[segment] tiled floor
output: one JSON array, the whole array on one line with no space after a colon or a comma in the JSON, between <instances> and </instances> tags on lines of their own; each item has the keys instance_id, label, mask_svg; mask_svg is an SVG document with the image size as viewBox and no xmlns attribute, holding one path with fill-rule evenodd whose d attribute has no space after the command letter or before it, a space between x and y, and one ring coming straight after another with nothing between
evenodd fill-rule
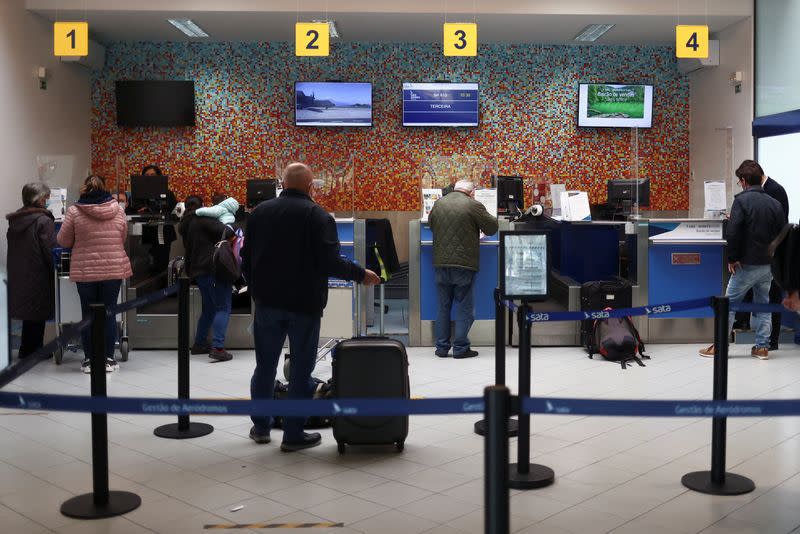
<instances>
[{"instance_id":1,"label":"tiled floor","mask_svg":"<svg viewBox=\"0 0 800 534\"><path fill-rule=\"evenodd\" d=\"M111 487L139 493L144 506L124 517L82 523L59 514L62 501L91 489L89 416L82 414L0 412L0 532L12 534L45 532L76 533L202 532L207 524L343 522L340 533L478 533L483 531L482 439L471 432L476 416L414 416L404 454L386 450L353 450L339 457L330 431L324 431L322 447L288 455L279 451L280 432L275 430L273 444L258 446L246 438L251 423L244 417L202 417L217 428L211 435L186 442L155 438L151 429L170 420L159 416L113 416L109 418ZM556 416L534 416L532 446L534 461L554 468L557 479L551 488L511 493L512 530L522 533L788 533L800 527L800 418L729 419L728 469L754 478L758 489L749 495L722 498L688 492L679 482L684 473L710 466L710 420ZM588 359L576 348L535 348L533 369L534 394L554 396L709 399L711 394L712 361L697 356L697 346L663 345L650 347L653 358L646 367L623 371L615 364ZM461 361L435 358L431 349L410 349L412 393L417 396L476 396L493 377L493 351L484 347L479 358ZM733 347L730 363L730 398L800 398L800 348L773 352L773 359L761 362L748 356L744 347ZM132 352L130 361L108 378L110 395L174 396L177 388L175 354L166 351ZM192 361L193 397L246 397L254 359L252 352L237 352L234 361L215 365L197 356ZM7 388L13 390L86 395L90 379L78 371L79 358L72 354L62 366L44 363ZM508 380L516 382L515 350L509 350ZM330 376L329 362L319 363L317 376Z\"/></svg>"}]
</instances>

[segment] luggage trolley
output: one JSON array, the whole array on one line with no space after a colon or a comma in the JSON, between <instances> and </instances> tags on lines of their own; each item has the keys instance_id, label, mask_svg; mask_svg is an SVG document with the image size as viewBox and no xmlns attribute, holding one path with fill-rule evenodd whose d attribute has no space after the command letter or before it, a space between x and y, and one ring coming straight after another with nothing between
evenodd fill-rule
<instances>
[{"instance_id":1,"label":"luggage trolley","mask_svg":"<svg viewBox=\"0 0 800 534\"><path fill-rule=\"evenodd\" d=\"M54 249L55 303L55 317L56 336L61 336L66 325L62 321L62 302L61 283L69 282L71 253L70 249ZM119 335L115 347L120 350L121 361L128 362L129 348L126 316L123 312L119 326ZM79 346L76 339L70 339L61 347L54 352L54 361L58 366L62 363L65 352L77 353ZM122 280L121 295L126 295L127 280Z\"/></svg>"}]
</instances>

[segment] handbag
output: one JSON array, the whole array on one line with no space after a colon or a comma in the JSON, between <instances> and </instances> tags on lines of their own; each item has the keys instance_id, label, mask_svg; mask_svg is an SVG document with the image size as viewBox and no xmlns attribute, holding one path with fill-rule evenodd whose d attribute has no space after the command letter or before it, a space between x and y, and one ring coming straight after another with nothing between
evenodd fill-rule
<instances>
[{"instance_id":1,"label":"handbag","mask_svg":"<svg viewBox=\"0 0 800 534\"><path fill-rule=\"evenodd\" d=\"M241 271L240 264L236 257L235 253L231 244L225 236L228 230L227 226L223 234L221 240L215 244L212 259L212 276L216 279L232 285L237 282L241 276Z\"/></svg>"}]
</instances>

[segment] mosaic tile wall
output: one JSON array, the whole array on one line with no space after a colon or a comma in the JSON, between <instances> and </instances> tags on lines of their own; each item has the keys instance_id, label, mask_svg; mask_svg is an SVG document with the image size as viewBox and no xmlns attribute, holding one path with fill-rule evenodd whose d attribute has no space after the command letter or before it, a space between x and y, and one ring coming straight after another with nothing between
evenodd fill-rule
<instances>
[{"instance_id":1,"label":"mosaic tile wall","mask_svg":"<svg viewBox=\"0 0 800 534\"><path fill-rule=\"evenodd\" d=\"M689 142L689 83L677 70L673 54L669 47L482 45L477 58L444 58L438 45L384 44L335 44L329 58L295 58L292 46L286 43L113 43L107 47L106 65L93 78L92 155L93 171L112 177L134 174L146 163L158 163L171 177L171 185L179 197L200 191L208 200L214 191L228 192L243 200L245 179L272 177L290 159L301 158L325 174L327 191L323 202L329 209L386 210L419 210L419 187L432 163L450 157L491 160L495 173L524 175L530 196L533 184L566 183L569 188L589 190L593 202L604 201L606 179L632 177L634 163L630 130L576 128L578 82L652 83L655 87L653 128L638 133L639 177L651 177L651 207L660 210L688 210ZM154 128L120 129L115 124L114 81L118 79L194 79L197 86L197 126L193 128ZM374 127L361 129L303 128L294 127L293 86L295 80L372 81ZM408 129L401 126L401 82L443 80L480 82L481 127L470 129Z\"/></svg>"}]
</instances>

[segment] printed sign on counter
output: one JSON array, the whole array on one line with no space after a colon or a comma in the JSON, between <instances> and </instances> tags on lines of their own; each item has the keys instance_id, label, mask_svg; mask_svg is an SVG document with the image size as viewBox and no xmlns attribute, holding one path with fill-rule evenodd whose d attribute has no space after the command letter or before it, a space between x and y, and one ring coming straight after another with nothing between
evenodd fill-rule
<instances>
[{"instance_id":1,"label":"printed sign on counter","mask_svg":"<svg viewBox=\"0 0 800 534\"><path fill-rule=\"evenodd\" d=\"M442 189L422 189L422 201L423 205L422 218L423 221L427 221L430 213L435 203L438 199L442 197Z\"/></svg>"},{"instance_id":2,"label":"printed sign on counter","mask_svg":"<svg viewBox=\"0 0 800 534\"><path fill-rule=\"evenodd\" d=\"M487 210L493 217L497 218L497 189L489 188L485 189L476 189L474 199L485 206Z\"/></svg>"},{"instance_id":3,"label":"printed sign on counter","mask_svg":"<svg viewBox=\"0 0 800 534\"><path fill-rule=\"evenodd\" d=\"M667 224L674 228L664 233L659 234L650 238L651 241L659 242L682 241L704 241L723 240L723 230L722 221L714 220L707 221L678 221Z\"/></svg>"}]
</instances>

